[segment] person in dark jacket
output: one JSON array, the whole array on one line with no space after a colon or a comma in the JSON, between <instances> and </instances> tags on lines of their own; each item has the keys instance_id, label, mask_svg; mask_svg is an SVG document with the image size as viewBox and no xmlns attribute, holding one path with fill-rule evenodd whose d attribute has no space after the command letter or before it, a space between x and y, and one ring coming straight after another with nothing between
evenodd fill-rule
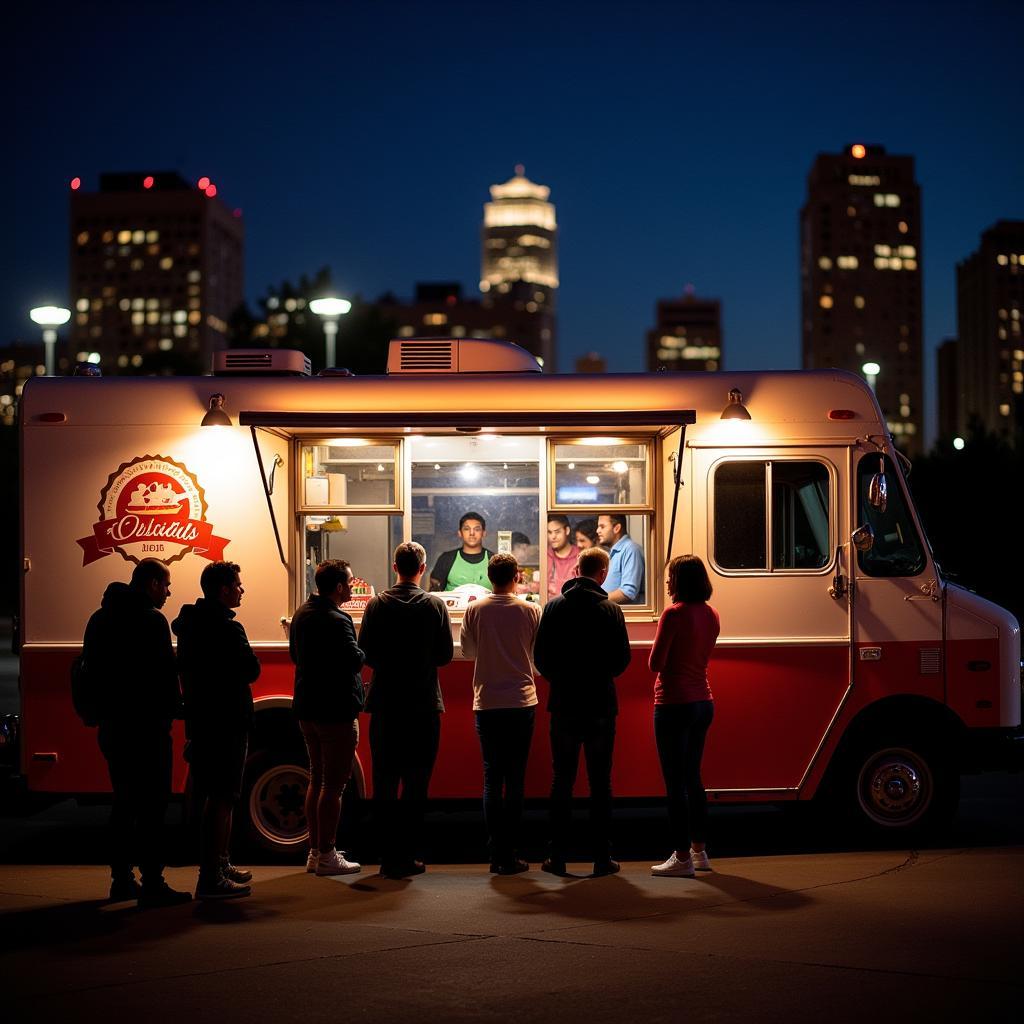
<instances>
[{"instance_id":1,"label":"person in dark jacket","mask_svg":"<svg viewBox=\"0 0 1024 1024\"><path fill-rule=\"evenodd\" d=\"M106 587L101 606L88 620L83 643L83 657L92 676L101 681L98 712L98 742L109 769L113 798L110 826L111 901L137 900L141 907L165 906L190 900L192 894L171 889L163 879L163 824L171 787L172 759L171 724L181 716L181 698L170 631L160 610L170 595L170 572L157 559L144 559L135 565L129 585L117 581ZM132 866L139 864L143 884L137 883Z\"/></svg>"},{"instance_id":2,"label":"person in dark jacket","mask_svg":"<svg viewBox=\"0 0 1024 1024\"><path fill-rule=\"evenodd\" d=\"M616 873L620 865L610 857L611 773L618 705L614 679L625 671L630 661L630 649L623 613L602 588L609 568L609 556L602 548L594 547L581 552L578 565L579 576L564 583L561 595L548 602L543 613L534 646L534 665L550 684L548 703L553 769L550 809L551 847L541 870L564 876L572 797L581 747L584 751L590 795L590 816L595 876Z\"/></svg>"},{"instance_id":3,"label":"person in dark jacket","mask_svg":"<svg viewBox=\"0 0 1024 1024\"><path fill-rule=\"evenodd\" d=\"M426 571L426 551L417 542L404 542L395 549L393 568L399 580L395 586L372 598L364 612L358 641L373 672L365 709L371 714L370 745L373 762L373 796L381 847L381 875L398 878L421 873L426 869L415 854L440 737L440 716L444 709L437 670L453 658L453 645L448 610L441 599L422 590L420 583Z\"/></svg>"},{"instance_id":4,"label":"person in dark jacket","mask_svg":"<svg viewBox=\"0 0 1024 1024\"><path fill-rule=\"evenodd\" d=\"M327 560L316 567L315 582L318 593L312 596L297 610L290 625L289 650L296 667L293 710L297 716L309 755L310 775L305 801L310 846L306 871L323 876L360 872L362 865L348 860L335 846L343 792L350 777L358 738L358 717L365 699L360 672L365 658L357 643L353 619L341 607L351 599L352 570L346 560Z\"/></svg>"},{"instance_id":5,"label":"person in dark jacket","mask_svg":"<svg viewBox=\"0 0 1024 1024\"><path fill-rule=\"evenodd\" d=\"M171 626L178 639L178 665L184 698L188 757L193 784L202 803L200 831L200 867L196 895L199 899L222 899L250 895L251 872L232 866L228 852L234 806L239 801L253 711L251 684L260 676L261 666L250 646L243 625L236 619L234 609L240 606L244 592L237 563L220 561L206 565L199 580L204 597L182 608Z\"/></svg>"}]
</instances>

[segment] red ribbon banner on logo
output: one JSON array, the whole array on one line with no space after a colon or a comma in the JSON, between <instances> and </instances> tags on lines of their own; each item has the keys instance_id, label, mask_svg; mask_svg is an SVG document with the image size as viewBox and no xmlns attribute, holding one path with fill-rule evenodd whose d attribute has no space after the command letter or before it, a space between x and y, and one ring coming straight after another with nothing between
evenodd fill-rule
<instances>
[{"instance_id":1,"label":"red ribbon banner on logo","mask_svg":"<svg viewBox=\"0 0 1024 1024\"><path fill-rule=\"evenodd\" d=\"M124 531L115 529L123 523L121 518L101 521L93 525L93 535L76 541L84 550L83 566L111 554L118 548L136 544L170 544L190 548L195 554L212 561L223 560L225 547L231 540L213 535L212 524L199 520L187 520L175 519L165 523L155 522L142 536L135 532L122 539L115 539L116 535ZM172 529L175 534L169 535L167 531Z\"/></svg>"}]
</instances>

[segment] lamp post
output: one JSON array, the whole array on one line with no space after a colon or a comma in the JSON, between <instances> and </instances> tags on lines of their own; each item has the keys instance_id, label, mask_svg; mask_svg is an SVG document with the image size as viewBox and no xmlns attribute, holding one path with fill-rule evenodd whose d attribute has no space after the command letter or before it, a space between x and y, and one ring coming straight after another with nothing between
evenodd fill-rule
<instances>
[{"instance_id":1,"label":"lamp post","mask_svg":"<svg viewBox=\"0 0 1024 1024\"><path fill-rule=\"evenodd\" d=\"M350 301L334 297L324 297L312 300L309 304L311 311L322 318L325 336L325 367L334 367L336 354L336 339L339 318L350 311L351 305Z\"/></svg>"},{"instance_id":2,"label":"lamp post","mask_svg":"<svg viewBox=\"0 0 1024 1024\"><path fill-rule=\"evenodd\" d=\"M862 370L873 393L876 389L877 378L880 372L880 365L876 362L871 361L863 363Z\"/></svg>"},{"instance_id":3,"label":"lamp post","mask_svg":"<svg viewBox=\"0 0 1024 1024\"><path fill-rule=\"evenodd\" d=\"M53 306L34 307L29 314L32 321L43 327L45 372L47 376L53 376L55 369L55 346L57 339L57 332L56 328L65 324L70 320L71 311L65 308Z\"/></svg>"}]
</instances>

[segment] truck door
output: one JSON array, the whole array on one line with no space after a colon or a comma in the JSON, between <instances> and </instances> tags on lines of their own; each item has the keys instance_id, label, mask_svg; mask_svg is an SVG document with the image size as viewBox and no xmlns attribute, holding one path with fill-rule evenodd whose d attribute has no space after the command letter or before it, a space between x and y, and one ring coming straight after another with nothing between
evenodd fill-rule
<instances>
[{"instance_id":1,"label":"truck door","mask_svg":"<svg viewBox=\"0 0 1024 1024\"><path fill-rule=\"evenodd\" d=\"M755 450L740 454L712 449L694 452L695 514L706 508L706 559L714 590L711 602L721 617L721 635L709 670L717 711L705 759L705 783L710 790L797 790L850 685L850 608L847 594L835 599L830 593L845 515L847 483L840 468L846 461L846 449L823 448L788 449L775 455ZM695 528L695 547L701 532Z\"/></svg>"},{"instance_id":2,"label":"truck door","mask_svg":"<svg viewBox=\"0 0 1024 1024\"><path fill-rule=\"evenodd\" d=\"M901 472L887 456L871 453L860 456L856 469L857 490L854 527L870 526L874 541L868 550L857 550L854 567L854 681L860 700L865 703L892 693L914 693L942 701L944 697L941 590L938 575L913 514ZM869 499L873 478L883 470L886 483L885 509L874 507Z\"/></svg>"}]
</instances>

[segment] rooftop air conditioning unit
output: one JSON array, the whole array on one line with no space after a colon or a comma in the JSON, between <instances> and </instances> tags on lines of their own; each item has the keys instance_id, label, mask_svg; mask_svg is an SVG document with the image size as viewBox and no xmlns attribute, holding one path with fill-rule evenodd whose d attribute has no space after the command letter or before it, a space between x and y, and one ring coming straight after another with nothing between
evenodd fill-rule
<instances>
[{"instance_id":1,"label":"rooftop air conditioning unit","mask_svg":"<svg viewBox=\"0 0 1024 1024\"><path fill-rule=\"evenodd\" d=\"M215 352L213 359L213 372L215 376L311 376L311 364L309 358L299 351L295 350L262 348L260 349L228 349Z\"/></svg>"},{"instance_id":2,"label":"rooftop air conditioning unit","mask_svg":"<svg viewBox=\"0 0 1024 1024\"><path fill-rule=\"evenodd\" d=\"M429 338L403 338L390 341L387 369L389 375L453 374L536 373L542 372L542 368L533 355L514 343L491 339L471 338L451 339Z\"/></svg>"}]
</instances>

